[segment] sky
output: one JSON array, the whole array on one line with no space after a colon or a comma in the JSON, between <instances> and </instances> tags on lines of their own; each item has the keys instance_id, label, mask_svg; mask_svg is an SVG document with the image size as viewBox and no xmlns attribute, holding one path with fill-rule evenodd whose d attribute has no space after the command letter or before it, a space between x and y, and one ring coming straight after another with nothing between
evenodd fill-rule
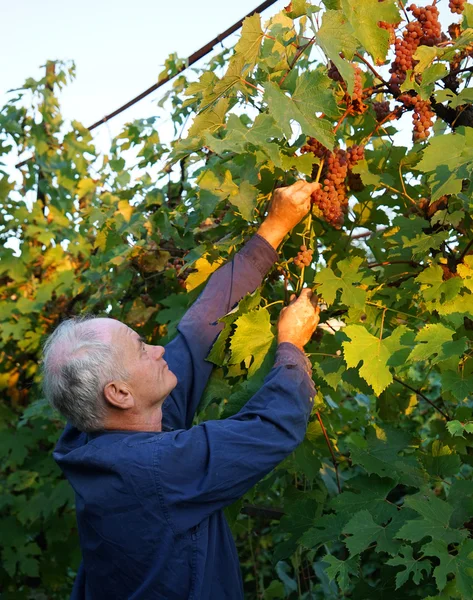
<instances>
[{"instance_id":1,"label":"sky","mask_svg":"<svg viewBox=\"0 0 473 600\"><path fill-rule=\"evenodd\" d=\"M262 0L240 0L236 2L212 0L165 2L161 0L83 0L74 3L57 0L24 0L20 2L5 2L2 7L3 27L0 43L0 101L2 106L8 97L7 90L21 86L27 77L39 78L45 70L40 68L49 60L73 60L76 65L76 79L63 90L60 97L62 113L66 119L75 119L88 126L114 110L155 83L168 55L174 51L182 58L187 57L256 7ZM106 151L112 138L119 133L125 123L137 118L144 118L157 114L156 103L165 91L163 87L95 131L94 138L98 149ZM263 15L263 21L282 9L290 0L277 0ZM449 13L446 0L438 2L445 25L455 19ZM230 48L237 40L238 32L223 43ZM162 123L168 137L172 134L170 124ZM205 64L205 57L199 64Z\"/></svg>"},{"instance_id":2,"label":"sky","mask_svg":"<svg viewBox=\"0 0 473 600\"><path fill-rule=\"evenodd\" d=\"M111 112L155 83L168 55L174 51L184 59L259 5L262 0L241 0L234 2L219 0L180 0L172 2L160 0L83 0L76 2L53 0L25 0L2 3L2 20L4 24L0 38L0 71L1 77L0 98L1 106L8 99L7 90L21 86L26 78L42 76L41 66L48 60L73 60L76 65L76 79L63 90L60 97L63 116L67 119L75 119L88 126ZM107 124L98 128L94 134L98 146L105 148L110 139L119 133L123 124L136 118L144 118L156 114L155 104L166 88L161 88ZM289 1L279 0L263 13L263 20L279 12ZM235 35L223 42L228 47L232 46L237 39Z\"/></svg>"}]
</instances>

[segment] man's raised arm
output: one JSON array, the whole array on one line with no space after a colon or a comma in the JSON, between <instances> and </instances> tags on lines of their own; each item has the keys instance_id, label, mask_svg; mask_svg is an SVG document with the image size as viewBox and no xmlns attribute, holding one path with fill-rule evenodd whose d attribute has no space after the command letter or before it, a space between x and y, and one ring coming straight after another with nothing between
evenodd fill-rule
<instances>
[{"instance_id":1,"label":"man's raised arm","mask_svg":"<svg viewBox=\"0 0 473 600\"><path fill-rule=\"evenodd\" d=\"M263 279L278 257L276 250L288 232L306 216L310 208L310 196L319 184L310 184L304 181L299 181L291 186L276 190L272 199L267 216L258 231L232 259L212 274L204 290L196 301L185 314L178 326L178 335L166 347L166 359L171 370L178 375L179 383L163 405L163 425L168 428L178 429L189 428L213 367L212 363L205 360L216 338L224 326L217 322L219 318L229 312L238 301L261 285Z\"/></svg>"}]
</instances>

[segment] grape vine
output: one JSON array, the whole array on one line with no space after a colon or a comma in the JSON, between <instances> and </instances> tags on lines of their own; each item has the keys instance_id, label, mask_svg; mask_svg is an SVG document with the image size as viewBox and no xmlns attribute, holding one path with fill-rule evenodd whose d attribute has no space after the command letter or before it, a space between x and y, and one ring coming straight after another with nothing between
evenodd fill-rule
<instances>
[{"instance_id":1,"label":"grape vine","mask_svg":"<svg viewBox=\"0 0 473 600\"><path fill-rule=\"evenodd\" d=\"M105 153L97 152L91 134L80 123L61 119L60 91L74 71L59 62L42 79L29 79L0 112L0 238L0 311L2 418L0 514L0 588L7 598L60 600L69 596L80 559L73 495L49 458L63 424L42 399L39 368L43 338L66 316L88 312L104 314L127 323L151 343L166 345L173 337L184 313L201 292L207 279L257 231L274 189L302 178L321 183L311 199L311 211L278 248L279 259L260 288L225 315L223 329L208 358L215 366L195 422L234 416L260 387L272 366L275 326L281 308L304 286L310 286L323 302L320 326L306 347L317 391L304 443L227 513L241 560L245 597L296 600L307 598L432 598L473 600L473 369L472 68L472 3L462 0L409 4L396 0L344 0L340 2L293 2L273 18L255 15L245 21L237 46L217 54L206 67L182 71L182 61L171 55L165 68L181 73L155 110L157 119L140 119L127 124ZM35 158L13 172L8 168L28 148ZM167 139L161 124L170 118L176 127L176 139ZM453 22L442 31L438 10L442 5Z\"/></svg>"}]
</instances>

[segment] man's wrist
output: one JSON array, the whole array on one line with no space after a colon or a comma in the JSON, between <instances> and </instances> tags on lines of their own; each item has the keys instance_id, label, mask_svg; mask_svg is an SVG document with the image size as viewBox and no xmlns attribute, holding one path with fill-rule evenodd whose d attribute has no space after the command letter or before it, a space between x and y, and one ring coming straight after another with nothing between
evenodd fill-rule
<instances>
[{"instance_id":1,"label":"man's wrist","mask_svg":"<svg viewBox=\"0 0 473 600\"><path fill-rule=\"evenodd\" d=\"M270 220L266 219L261 225L256 233L262 237L276 250L282 242L284 238L288 232L273 224Z\"/></svg>"},{"instance_id":2,"label":"man's wrist","mask_svg":"<svg viewBox=\"0 0 473 600\"><path fill-rule=\"evenodd\" d=\"M277 342L278 346L285 343L289 343L296 347L297 348L302 352L304 352L304 346L298 342L292 339L288 338L279 338L278 336L278 340Z\"/></svg>"}]
</instances>

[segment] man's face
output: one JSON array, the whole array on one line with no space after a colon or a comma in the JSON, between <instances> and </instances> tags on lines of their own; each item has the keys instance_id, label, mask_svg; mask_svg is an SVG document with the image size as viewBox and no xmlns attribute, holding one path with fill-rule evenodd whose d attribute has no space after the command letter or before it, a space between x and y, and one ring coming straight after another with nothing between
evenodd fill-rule
<instances>
[{"instance_id":1,"label":"man's face","mask_svg":"<svg viewBox=\"0 0 473 600\"><path fill-rule=\"evenodd\" d=\"M169 369L164 357L165 351L163 347L146 344L136 332L121 322L110 319L97 319L96 323L100 328L104 328L108 337L121 358L123 367L127 370L129 376L124 384L134 398L137 410L144 411L161 403L177 385L177 378Z\"/></svg>"}]
</instances>

